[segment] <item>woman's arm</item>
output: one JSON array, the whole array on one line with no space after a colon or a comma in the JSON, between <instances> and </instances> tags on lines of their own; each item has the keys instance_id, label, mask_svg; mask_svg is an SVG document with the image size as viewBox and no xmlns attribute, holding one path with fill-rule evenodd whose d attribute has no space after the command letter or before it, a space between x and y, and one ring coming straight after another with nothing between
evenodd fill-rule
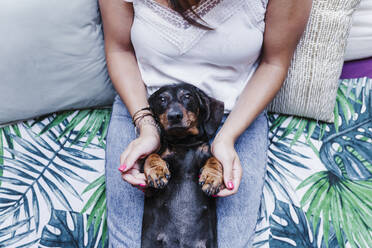
<instances>
[{"instance_id":1,"label":"woman's arm","mask_svg":"<svg viewBox=\"0 0 372 248\"><path fill-rule=\"evenodd\" d=\"M133 5L122 0L99 0L99 3L103 24L105 43L105 51L109 75L115 88L132 116L138 110L148 106L147 95L146 89L141 77L131 41L130 32L133 21ZM143 174L139 173L136 167L136 161L140 157L148 154L159 148L160 140L157 128L151 125L140 125L140 136L130 144L120 157L120 171L123 172L123 179L134 185L146 184ZM142 119L152 119L151 115Z\"/></svg>"},{"instance_id":2,"label":"woman's arm","mask_svg":"<svg viewBox=\"0 0 372 248\"><path fill-rule=\"evenodd\" d=\"M133 5L122 0L100 0L99 3L103 23L106 57L109 75L115 88L131 114L140 109L148 105L145 87L142 81L130 37L130 32L133 20Z\"/></svg>"},{"instance_id":3,"label":"woman's arm","mask_svg":"<svg viewBox=\"0 0 372 248\"><path fill-rule=\"evenodd\" d=\"M234 144L237 139L251 123L264 109L272 100L278 92L284 81L296 46L306 26L311 8L312 0L270 0L267 7L262 57L260 64L249 82L245 87L236 104L218 133L212 145L212 152L223 165L224 169L224 179L227 189L222 190L218 195L225 196L236 193L240 182L242 172L239 159L234 148Z\"/></svg>"}]
</instances>

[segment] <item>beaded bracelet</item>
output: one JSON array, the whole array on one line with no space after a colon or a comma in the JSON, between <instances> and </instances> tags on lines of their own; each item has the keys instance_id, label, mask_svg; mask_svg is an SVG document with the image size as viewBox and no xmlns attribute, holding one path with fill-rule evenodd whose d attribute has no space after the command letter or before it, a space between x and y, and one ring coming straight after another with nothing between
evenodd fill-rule
<instances>
[{"instance_id":1,"label":"beaded bracelet","mask_svg":"<svg viewBox=\"0 0 372 248\"><path fill-rule=\"evenodd\" d=\"M148 106L143 108L142 108L134 113L133 116L134 119L136 115L141 112L146 110L152 112L150 106Z\"/></svg>"},{"instance_id":2,"label":"beaded bracelet","mask_svg":"<svg viewBox=\"0 0 372 248\"><path fill-rule=\"evenodd\" d=\"M148 112L149 113L145 113L139 116L134 118L133 121L133 123L136 127L137 125L137 121L141 120L145 117L147 116L151 116L154 117L152 113Z\"/></svg>"},{"instance_id":3,"label":"beaded bracelet","mask_svg":"<svg viewBox=\"0 0 372 248\"><path fill-rule=\"evenodd\" d=\"M139 133L139 127L145 125L152 125L156 127L160 134L160 127L155 119L150 107L148 106L149 107L145 107L139 110L134 113L132 118L134 126L135 126L136 135L140 134ZM147 116L151 116L154 118L148 119L142 119ZM141 113L144 111L146 111L145 113Z\"/></svg>"},{"instance_id":4,"label":"beaded bracelet","mask_svg":"<svg viewBox=\"0 0 372 248\"><path fill-rule=\"evenodd\" d=\"M142 118L146 115L153 115L150 107L148 106L143 108L142 108L135 112L132 117L132 121L134 125L136 125L136 121L140 118ZM145 112L145 114L143 114L139 116L137 116L143 112L144 110Z\"/></svg>"}]
</instances>

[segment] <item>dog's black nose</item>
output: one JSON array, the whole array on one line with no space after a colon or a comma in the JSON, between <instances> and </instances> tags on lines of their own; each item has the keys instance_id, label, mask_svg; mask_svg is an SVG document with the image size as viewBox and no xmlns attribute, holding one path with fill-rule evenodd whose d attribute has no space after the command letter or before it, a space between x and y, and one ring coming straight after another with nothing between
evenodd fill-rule
<instances>
[{"instance_id":1,"label":"dog's black nose","mask_svg":"<svg viewBox=\"0 0 372 248\"><path fill-rule=\"evenodd\" d=\"M181 110L177 109L172 109L174 110L170 110L167 115L168 121L172 123L177 123L181 121L183 117L183 114Z\"/></svg>"}]
</instances>

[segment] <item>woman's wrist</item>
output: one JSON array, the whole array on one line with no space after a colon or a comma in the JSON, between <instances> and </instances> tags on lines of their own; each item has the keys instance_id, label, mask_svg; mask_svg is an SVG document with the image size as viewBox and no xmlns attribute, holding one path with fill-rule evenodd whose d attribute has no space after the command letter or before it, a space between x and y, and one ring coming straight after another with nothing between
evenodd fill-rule
<instances>
[{"instance_id":1,"label":"woman's wrist","mask_svg":"<svg viewBox=\"0 0 372 248\"><path fill-rule=\"evenodd\" d=\"M221 132L221 131L217 133L212 143L212 147L213 146L216 144L222 144L234 146L235 141L233 137L227 133Z\"/></svg>"},{"instance_id":2,"label":"woman's wrist","mask_svg":"<svg viewBox=\"0 0 372 248\"><path fill-rule=\"evenodd\" d=\"M216 135L214 140L218 142L222 142L234 145L237 137L236 136L232 127L227 126L227 120L223 125L219 131Z\"/></svg>"},{"instance_id":3,"label":"woman's wrist","mask_svg":"<svg viewBox=\"0 0 372 248\"><path fill-rule=\"evenodd\" d=\"M135 112L132 117L133 123L135 127L137 134L137 135L142 136L149 136L147 135L156 136L159 140L160 138L160 129L158 124L154 118L153 114L150 107L146 105L146 107L140 109Z\"/></svg>"},{"instance_id":4,"label":"woman's wrist","mask_svg":"<svg viewBox=\"0 0 372 248\"><path fill-rule=\"evenodd\" d=\"M151 116L146 116L144 117L136 123L136 128L140 135L154 135L160 138L160 130L158 125L154 118Z\"/></svg>"}]
</instances>

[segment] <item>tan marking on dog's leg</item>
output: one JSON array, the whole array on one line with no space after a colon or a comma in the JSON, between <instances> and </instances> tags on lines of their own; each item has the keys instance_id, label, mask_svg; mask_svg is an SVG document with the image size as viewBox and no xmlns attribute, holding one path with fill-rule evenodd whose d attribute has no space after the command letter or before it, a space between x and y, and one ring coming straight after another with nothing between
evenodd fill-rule
<instances>
[{"instance_id":1,"label":"tan marking on dog's leg","mask_svg":"<svg viewBox=\"0 0 372 248\"><path fill-rule=\"evenodd\" d=\"M161 158L165 158L166 157L173 154L173 152L168 149L170 148L166 148L166 149L160 156Z\"/></svg>"},{"instance_id":2,"label":"tan marking on dog's leg","mask_svg":"<svg viewBox=\"0 0 372 248\"><path fill-rule=\"evenodd\" d=\"M214 157L210 157L202 168L202 172L199 179L199 183L202 187L202 190L208 195L214 195L218 193L220 189L220 188L223 184L223 169L222 164Z\"/></svg>"},{"instance_id":3,"label":"tan marking on dog's leg","mask_svg":"<svg viewBox=\"0 0 372 248\"><path fill-rule=\"evenodd\" d=\"M198 135L199 133L199 129L196 127L192 127L188 129L188 133L192 135Z\"/></svg>"},{"instance_id":4,"label":"tan marking on dog's leg","mask_svg":"<svg viewBox=\"0 0 372 248\"><path fill-rule=\"evenodd\" d=\"M144 166L144 173L146 177L148 185L151 187L158 188L156 189L164 188L167 184L170 177L170 173L166 162L157 154L151 154L146 158Z\"/></svg>"}]
</instances>

